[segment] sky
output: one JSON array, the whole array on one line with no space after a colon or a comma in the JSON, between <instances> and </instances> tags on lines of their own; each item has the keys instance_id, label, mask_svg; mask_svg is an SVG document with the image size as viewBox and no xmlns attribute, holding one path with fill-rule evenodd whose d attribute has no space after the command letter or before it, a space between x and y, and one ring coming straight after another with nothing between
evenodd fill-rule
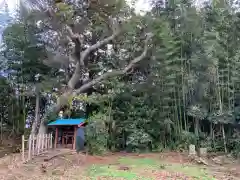
<instances>
[{"instance_id":1,"label":"sky","mask_svg":"<svg viewBox=\"0 0 240 180\"><path fill-rule=\"evenodd\" d=\"M138 0L135 5L135 8L137 9L135 9L137 13L141 12L142 11L146 11L150 10L150 4L146 2L148 2L148 0ZM132 1L133 0L128 0L126 1L130 3Z\"/></svg>"},{"instance_id":2,"label":"sky","mask_svg":"<svg viewBox=\"0 0 240 180\"><path fill-rule=\"evenodd\" d=\"M142 11L147 11L151 9L151 8L148 2L150 0L126 0L129 4L133 1L136 1L135 8L136 8L136 12L138 13ZM20 0L0 0L0 8L2 3L2 2L6 1L8 5L10 12L13 13L17 6ZM200 5L201 4L205 1L209 1L207 0L194 0L196 5Z\"/></svg>"},{"instance_id":3,"label":"sky","mask_svg":"<svg viewBox=\"0 0 240 180\"><path fill-rule=\"evenodd\" d=\"M4 1L7 2L8 6L10 12L13 13L15 10L18 4L19 0L0 0L0 7L2 5Z\"/></svg>"},{"instance_id":4,"label":"sky","mask_svg":"<svg viewBox=\"0 0 240 180\"><path fill-rule=\"evenodd\" d=\"M10 11L15 11L13 10L17 7L19 0L6 0Z\"/></svg>"},{"instance_id":5,"label":"sky","mask_svg":"<svg viewBox=\"0 0 240 180\"><path fill-rule=\"evenodd\" d=\"M146 2L149 0L137 0L136 5L135 3L136 8L136 12L146 11L150 9L150 5ZM0 5L5 1L7 2L8 6L9 9L11 13L13 13L17 6L20 0L0 0ZM133 0L125 0L130 3Z\"/></svg>"}]
</instances>

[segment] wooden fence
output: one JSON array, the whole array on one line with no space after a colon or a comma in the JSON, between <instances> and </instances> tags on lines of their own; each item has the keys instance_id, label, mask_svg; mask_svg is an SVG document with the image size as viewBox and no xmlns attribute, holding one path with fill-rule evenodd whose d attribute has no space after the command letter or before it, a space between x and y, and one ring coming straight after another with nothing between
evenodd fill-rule
<instances>
[{"instance_id":1,"label":"wooden fence","mask_svg":"<svg viewBox=\"0 0 240 180\"><path fill-rule=\"evenodd\" d=\"M34 135L36 136L30 135L27 139L23 134L22 137L22 159L25 163L26 162L34 158L34 157L44 153L48 150L54 147L52 142L53 138L52 134L42 134L40 135ZM25 146L26 144L26 148Z\"/></svg>"}]
</instances>

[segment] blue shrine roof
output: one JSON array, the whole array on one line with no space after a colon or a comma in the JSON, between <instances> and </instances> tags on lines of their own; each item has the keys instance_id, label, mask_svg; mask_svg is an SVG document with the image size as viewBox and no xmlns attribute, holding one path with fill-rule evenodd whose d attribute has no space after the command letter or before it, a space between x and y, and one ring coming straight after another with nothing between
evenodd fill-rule
<instances>
[{"instance_id":1,"label":"blue shrine roof","mask_svg":"<svg viewBox=\"0 0 240 180\"><path fill-rule=\"evenodd\" d=\"M49 123L48 126L52 126L63 125L78 125L85 122L86 119L80 118L78 119L58 119L54 121Z\"/></svg>"}]
</instances>

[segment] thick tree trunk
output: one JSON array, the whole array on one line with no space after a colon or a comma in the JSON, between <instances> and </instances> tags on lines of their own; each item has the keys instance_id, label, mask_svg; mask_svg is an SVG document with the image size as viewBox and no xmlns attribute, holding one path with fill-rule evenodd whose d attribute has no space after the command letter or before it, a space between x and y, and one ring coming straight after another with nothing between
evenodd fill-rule
<instances>
[{"instance_id":1,"label":"thick tree trunk","mask_svg":"<svg viewBox=\"0 0 240 180\"><path fill-rule=\"evenodd\" d=\"M195 118L195 133L196 137L199 137L199 119Z\"/></svg>"},{"instance_id":2,"label":"thick tree trunk","mask_svg":"<svg viewBox=\"0 0 240 180\"><path fill-rule=\"evenodd\" d=\"M226 154L227 152L226 138L225 133L224 124L221 124L222 136L223 136L224 146L224 150Z\"/></svg>"},{"instance_id":3,"label":"thick tree trunk","mask_svg":"<svg viewBox=\"0 0 240 180\"><path fill-rule=\"evenodd\" d=\"M38 134L43 134L47 133L47 126L49 114L53 114L53 113L57 114L63 106L68 104L68 99L73 95L73 91L69 90L70 91L67 91L63 94L59 98L56 104L54 104L52 108L47 112L46 113L42 119L41 120L40 126L39 129Z\"/></svg>"},{"instance_id":4,"label":"thick tree trunk","mask_svg":"<svg viewBox=\"0 0 240 180\"><path fill-rule=\"evenodd\" d=\"M45 123L45 121L42 121L40 125L39 131L38 134L46 134L47 132L47 127Z\"/></svg>"},{"instance_id":5,"label":"thick tree trunk","mask_svg":"<svg viewBox=\"0 0 240 180\"><path fill-rule=\"evenodd\" d=\"M36 99L35 114L35 118L33 124L32 123L31 135L35 135L37 132L37 127L39 123L40 119L39 115L40 111L40 94L38 93L36 93Z\"/></svg>"},{"instance_id":6,"label":"thick tree trunk","mask_svg":"<svg viewBox=\"0 0 240 180\"><path fill-rule=\"evenodd\" d=\"M39 129L38 134L46 134L47 132L47 127L48 117L49 117L48 115L53 113L57 113L59 108L60 111L60 106L61 108L60 104L58 109L57 106L58 108L58 104L55 104L52 109L53 110L48 111L41 120Z\"/></svg>"}]
</instances>

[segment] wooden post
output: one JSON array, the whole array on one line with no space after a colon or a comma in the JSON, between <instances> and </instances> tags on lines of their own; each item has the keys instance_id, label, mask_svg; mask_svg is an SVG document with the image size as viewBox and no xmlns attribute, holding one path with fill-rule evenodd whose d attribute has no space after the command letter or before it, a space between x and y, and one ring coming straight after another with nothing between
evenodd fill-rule
<instances>
[{"instance_id":1,"label":"wooden post","mask_svg":"<svg viewBox=\"0 0 240 180\"><path fill-rule=\"evenodd\" d=\"M25 142L24 135L22 135L22 161L25 161L24 152L25 154L24 150L25 152L24 144L25 146Z\"/></svg>"},{"instance_id":2,"label":"wooden post","mask_svg":"<svg viewBox=\"0 0 240 180\"><path fill-rule=\"evenodd\" d=\"M39 156L40 152L40 141L41 143L40 139L40 135L37 135L37 153Z\"/></svg>"},{"instance_id":3,"label":"wooden post","mask_svg":"<svg viewBox=\"0 0 240 180\"><path fill-rule=\"evenodd\" d=\"M41 139L41 150L43 153L44 149L44 134L40 135L42 136Z\"/></svg>"},{"instance_id":4,"label":"wooden post","mask_svg":"<svg viewBox=\"0 0 240 180\"><path fill-rule=\"evenodd\" d=\"M39 153L40 153L42 149L41 150L42 144L42 136L43 135L39 134Z\"/></svg>"},{"instance_id":5,"label":"wooden post","mask_svg":"<svg viewBox=\"0 0 240 180\"><path fill-rule=\"evenodd\" d=\"M43 151L45 150L46 142L45 144L46 138L44 133L43 136Z\"/></svg>"},{"instance_id":6,"label":"wooden post","mask_svg":"<svg viewBox=\"0 0 240 180\"><path fill-rule=\"evenodd\" d=\"M41 150L43 153L44 149L44 134L41 134Z\"/></svg>"},{"instance_id":7,"label":"wooden post","mask_svg":"<svg viewBox=\"0 0 240 180\"><path fill-rule=\"evenodd\" d=\"M49 135L45 134L45 150L47 150L48 140L48 136Z\"/></svg>"},{"instance_id":8,"label":"wooden post","mask_svg":"<svg viewBox=\"0 0 240 180\"><path fill-rule=\"evenodd\" d=\"M58 127L56 127L55 136L55 143L54 148L57 148L58 134Z\"/></svg>"},{"instance_id":9,"label":"wooden post","mask_svg":"<svg viewBox=\"0 0 240 180\"><path fill-rule=\"evenodd\" d=\"M45 151L46 147L46 134L43 134L43 151Z\"/></svg>"},{"instance_id":10,"label":"wooden post","mask_svg":"<svg viewBox=\"0 0 240 180\"><path fill-rule=\"evenodd\" d=\"M31 158L31 154L32 142L32 135L29 136L29 140L28 143L29 141L28 150L28 160L32 159Z\"/></svg>"},{"instance_id":11,"label":"wooden post","mask_svg":"<svg viewBox=\"0 0 240 180\"><path fill-rule=\"evenodd\" d=\"M52 132L50 135L50 148L52 148L52 145L53 141L52 143L53 137Z\"/></svg>"},{"instance_id":12,"label":"wooden post","mask_svg":"<svg viewBox=\"0 0 240 180\"><path fill-rule=\"evenodd\" d=\"M74 126L74 131L73 144L73 150L77 149L76 148L76 142L77 130L77 126Z\"/></svg>"},{"instance_id":13,"label":"wooden post","mask_svg":"<svg viewBox=\"0 0 240 180\"><path fill-rule=\"evenodd\" d=\"M33 157L35 153L34 154L35 146L35 135L33 135L32 138L32 157Z\"/></svg>"},{"instance_id":14,"label":"wooden post","mask_svg":"<svg viewBox=\"0 0 240 180\"><path fill-rule=\"evenodd\" d=\"M50 134L47 134L47 149L49 149L50 139Z\"/></svg>"}]
</instances>

